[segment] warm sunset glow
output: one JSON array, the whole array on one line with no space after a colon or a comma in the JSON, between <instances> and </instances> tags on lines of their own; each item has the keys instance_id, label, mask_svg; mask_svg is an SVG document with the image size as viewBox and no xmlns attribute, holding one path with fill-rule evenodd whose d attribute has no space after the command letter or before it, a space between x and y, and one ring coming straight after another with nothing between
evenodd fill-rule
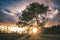
<instances>
[{"instance_id":1,"label":"warm sunset glow","mask_svg":"<svg viewBox=\"0 0 60 40\"><path fill-rule=\"evenodd\" d=\"M33 28L33 33L37 33L37 28Z\"/></svg>"},{"instance_id":2,"label":"warm sunset glow","mask_svg":"<svg viewBox=\"0 0 60 40\"><path fill-rule=\"evenodd\" d=\"M51 15L50 14L50 18L53 18L55 16Z\"/></svg>"},{"instance_id":3,"label":"warm sunset glow","mask_svg":"<svg viewBox=\"0 0 60 40\"><path fill-rule=\"evenodd\" d=\"M8 29L13 32L16 32L17 30L17 28L11 27Z\"/></svg>"},{"instance_id":4,"label":"warm sunset glow","mask_svg":"<svg viewBox=\"0 0 60 40\"><path fill-rule=\"evenodd\" d=\"M56 8L54 12L55 14L59 14L57 13L59 12Z\"/></svg>"},{"instance_id":5,"label":"warm sunset glow","mask_svg":"<svg viewBox=\"0 0 60 40\"><path fill-rule=\"evenodd\" d=\"M7 33L11 33L24 34L28 34L26 33L31 34L35 34L39 33L41 31L40 29L42 28L37 27L37 26L36 24L34 28L34 24L32 27L24 26L26 27L21 27L15 26L17 27L13 26L0 26L0 31L3 32ZM38 31L39 31L39 32L38 32Z\"/></svg>"}]
</instances>

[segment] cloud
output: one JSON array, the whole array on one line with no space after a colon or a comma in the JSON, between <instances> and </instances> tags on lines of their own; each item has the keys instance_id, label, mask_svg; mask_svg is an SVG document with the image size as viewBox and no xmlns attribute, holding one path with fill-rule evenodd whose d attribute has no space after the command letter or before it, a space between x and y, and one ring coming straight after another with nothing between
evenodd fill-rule
<instances>
[{"instance_id":1,"label":"cloud","mask_svg":"<svg viewBox=\"0 0 60 40\"><path fill-rule=\"evenodd\" d=\"M48 21L45 25L45 27L52 27L54 25L60 25L60 13L59 13L55 16L54 17L54 18L48 20Z\"/></svg>"},{"instance_id":2,"label":"cloud","mask_svg":"<svg viewBox=\"0 0 60 40\"><path fill-rule=\"evenodd\" d=\"M19 12L23 10L25 9L23 8L27 7L25 6L33 2L37 2L42 3L49 6L52 13L55 9L56 8L60 9L60 0L1 0L0 2L1 6L0 4L0 9L3 9L4 11L5 12L1 11L0 12L0 16L1 22L5 22L14 23L17 21L20 14L21 13L16 13L16 12L20 11ZM54 15L56 16L52 19L49 19L48 23L49 22L53 23L52 24L56 23L57 25L58 21L60 23L59 19L60 20L59 16L60 17L59 13L58 15ZM52 14L54 14L53 12ZM6 8L6 9L5 10L5 8ZM8 21L7 22L7 20L8 20Z\"/></svg>"},{"instance_id":3,"label":"cloud","mask_svg":"<svg viewBox=\"0 0 60 40\"><path fill-rule=\"evenodd\" d=\"M60 24L60 13L59 13L52 19L55 21L59 22Z\"/></svg>"},{"instance_id":4,"label":"cloud","mask_svg":"<svg viewBox=\"0 0 60 40\"><path fill-rule=\"evenodd\" d=\"M60 9L60 0L54 0L54 4L57 4L54 6Z\"/></svg>"},{"instance_id":5,"label":"cloud","mask_svg":"<svg viewBox=\"0 0 60 40\"><path fill-rule=\"evenodd\" d=\"M0 10L0 23L16 23L16 20L14 18L16 17L6 14Z\"/></svg>"},{"instance_id":6,"label":"cloud","mask_svg":"<svg viewBox=\"0 0 60 40\"><path fill-rule=\"evenodd\" d=\"M10 13L12 12L8 9L5 9L6 12Z\"/></svg>"}]
</instances>

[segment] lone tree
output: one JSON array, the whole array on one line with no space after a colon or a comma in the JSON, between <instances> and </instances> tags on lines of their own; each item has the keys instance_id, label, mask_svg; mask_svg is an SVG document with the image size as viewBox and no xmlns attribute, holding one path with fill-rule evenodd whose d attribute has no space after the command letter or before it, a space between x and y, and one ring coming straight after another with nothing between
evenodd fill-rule
<instances>
[{"instance_id":1,"label":"lone tree","mask_svg":"<svg viewBox=\"0 0 60 40\"><path fill-rule=\"evenodd\" d=\"M38 19L38 15L40 14L44 14L47 15L46 12L48 11L49 7L48 6L44 6L44 4L40 4L40 3L35 2L30 4L26 7L26 9L22 11L22 19L21 20L28 22L34 18L36 18L37 25L38 23L39 25L38 21L39 23ZM45 19L45 17L41 17L44 19Z\"/></svg>"}]
</instances>

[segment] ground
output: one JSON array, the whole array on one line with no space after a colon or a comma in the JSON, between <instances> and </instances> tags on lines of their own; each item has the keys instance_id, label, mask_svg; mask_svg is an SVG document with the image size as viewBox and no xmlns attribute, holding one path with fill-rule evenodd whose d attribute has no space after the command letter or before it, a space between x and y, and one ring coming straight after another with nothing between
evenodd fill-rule
<instances>
[{"instance_id":1,"label":"ground","mask_svg":"<svg viewBox=\"0 0 60 40\"><path fill-rule=\"evenodd\" d=\"M26 35L18 34L10 34L0 33L0 40L60 40L60 35L58 34L42 34L37 37L38 38L30 37L29 35L25 34Z\"/></svg>"}]
</instances>

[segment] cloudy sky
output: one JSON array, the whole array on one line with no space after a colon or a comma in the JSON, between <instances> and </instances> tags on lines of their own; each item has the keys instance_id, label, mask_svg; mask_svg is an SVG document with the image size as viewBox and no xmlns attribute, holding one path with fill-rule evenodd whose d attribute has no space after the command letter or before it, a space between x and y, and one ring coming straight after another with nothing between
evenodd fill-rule
<instances>
[{"instance_id":1,"label":"cloudy sky","mask_svg":"<svg viewBox=\"0 0 60 40\"><path fill-rule=\"evenodd\" d=\"M16 23L18 21L18 17L19 17L21 11L24 10L27 5L33 2L38 2L42 4L42 3L49 6L49 9L53 11L47 13L51 13L53 14L49 14L48 19L50 20L45 24L49 26L54 25L60 24L60 17L59 19L60 15L59 12L60 14L59 10L60 12L60 0L0 0L0 23Z\"/></svg>"}]
</instances>

